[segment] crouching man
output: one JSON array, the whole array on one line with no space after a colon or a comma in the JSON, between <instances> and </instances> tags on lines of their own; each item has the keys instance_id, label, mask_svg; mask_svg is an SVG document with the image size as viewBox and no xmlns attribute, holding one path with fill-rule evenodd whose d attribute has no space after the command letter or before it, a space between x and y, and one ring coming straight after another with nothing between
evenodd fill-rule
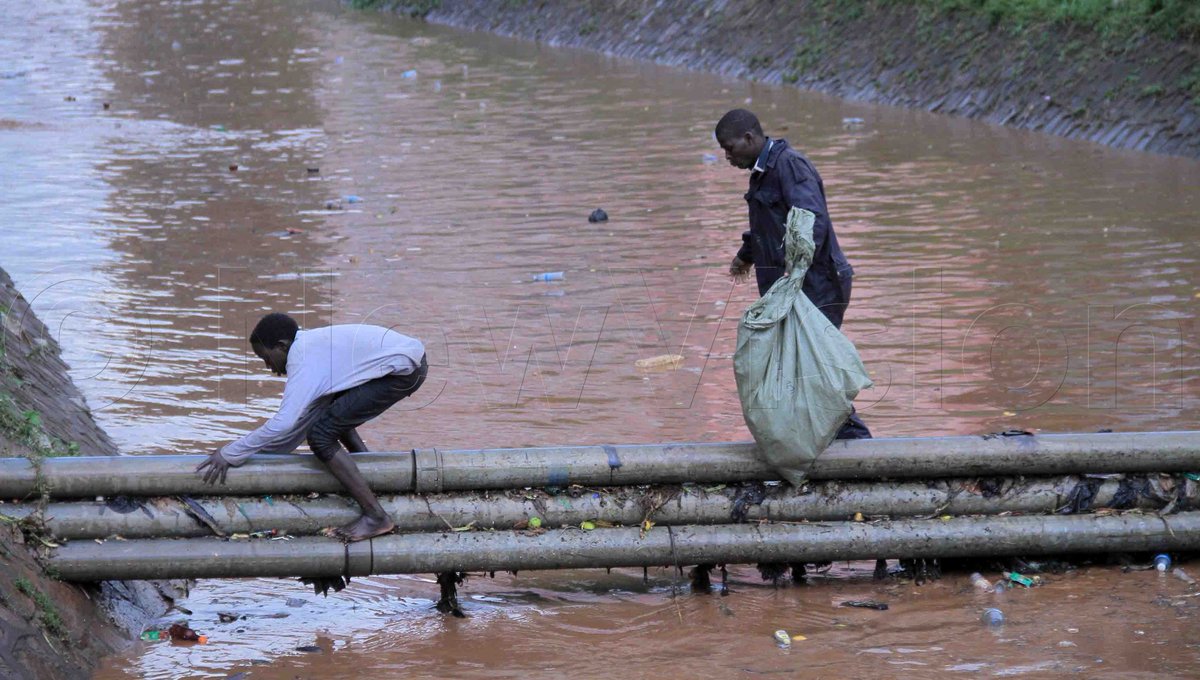
<instances>
[{"instance_id":1,"label":"crouching man","mask_svg":"<svg viewBox=\"0 0 1200 680\"><path fill-rule=\"evenodd\" d=\"M355 428L383 413L395 403L415 393L425 381L427 366L423 344L418 340L383 327L361 324L338 325L301 331L296 321L286 314L274 313L263 316L248 339L254 352L273 373L287 377L279 412L256 430L215 451L196 468L207 484L224 483L229 466L238 467L255 453L288 453L306 440L315 456L325 465L360 506L364 514L355 521L336 530L335 534L350 543L389 533L395 527L348 453L367 451Z\"/></svg>"}]
</instances>

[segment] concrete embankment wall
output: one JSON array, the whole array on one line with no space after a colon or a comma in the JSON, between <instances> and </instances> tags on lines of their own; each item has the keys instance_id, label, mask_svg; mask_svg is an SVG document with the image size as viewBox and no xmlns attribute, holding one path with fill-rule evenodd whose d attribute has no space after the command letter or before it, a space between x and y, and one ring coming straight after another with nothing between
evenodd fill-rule
<instances>
[{"instance_id":1,"label":"concrete embankment wall","mask_svg":"<svg viewBox=\"0 0 1200 680\"><path fill-rule=\"evenodd\" d=\"M0 610L0 679L87 678L101 656L119 649L135 637L144 621L164 611L164 595L172 586L164 582L110 582L92 585L69 584L56 580L38 561L39 551L47 547L36 522L18 522L4 515L5 504L17 499L0 499ZM72 454L116 455L116 447L94 420L81 393L71 381L58 344L4 271L0 268L0 457L24 456L36 461L46 457Z\"/></svg>"},{"instance_id":2,"label":"concrete embankment wall","mask_svg":"<svg viewBox=\"0 0 1200 680\"><path fill-rule=\"evenodd\" d=\"M397 9L425 16L428 21L539 41L551 45L587 48L609 54L809 89L851 99L924 109L1125 148L1200 157L1200 44L1155 36L1105 38L1090 29L1067 25L1019 26L972 13L923 11L917 3L817 0L426 0L416 3L400 3Z\"/></svg>"}]
</instances>

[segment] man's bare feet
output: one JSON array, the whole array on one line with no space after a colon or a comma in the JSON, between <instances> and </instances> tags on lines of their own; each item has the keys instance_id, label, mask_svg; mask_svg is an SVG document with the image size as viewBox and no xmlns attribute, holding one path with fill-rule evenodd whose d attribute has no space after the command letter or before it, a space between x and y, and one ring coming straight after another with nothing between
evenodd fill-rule
<instances>
[{"instance_id":1,"label":"man's bare feet","mask_svg":"<svg viewBox=\"0 0 1200 680\"><path fill-rule=\"evenodd\" d=\"M389 533L396 527L390 516L376 519L364 514L355 521L333 531L335 535L348 543L360 541Z\"/></svg>"}]
</instances>

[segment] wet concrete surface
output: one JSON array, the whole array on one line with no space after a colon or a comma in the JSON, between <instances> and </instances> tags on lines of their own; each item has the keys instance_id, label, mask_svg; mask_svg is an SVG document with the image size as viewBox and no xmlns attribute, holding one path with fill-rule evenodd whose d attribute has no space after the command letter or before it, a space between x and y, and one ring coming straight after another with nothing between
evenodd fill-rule
<instances>
[{"instance_id":1,"label":"wet concrete surface","mask_svg":"<svg viewBox=\"0 0 1200 680\"><path fill-rule=\"evenodd\" d=\"M969 434L1020 428L1038 431L1163 430L1195 428L1200 369L1195 340L1200 246L1193 238L1200 174L1196 161L1144 155L904 110L850 103L781 88L457 31L339 7L247 2L146 3L109 1L12 7L19 30L0 34L0 170L8 209L0 235L4 266L59 342L100 423L127 454L202 453L241 434L272 413L283 383L264 373L243 339L261 313L291 311L307 326L364 321L394 326L427 341L431 370L427 386L362 432L376 450L746 439L730 366L738 316L755 295L723 275L745 228L744 175L713 159L712 125L724 110L745 104L812 158L824 177L839 238L857 272L846 328L876 380L857 406L877 435ZM870 564L840 564L810 588L763 588L752 568L738 569L730 597L672 597L672 574L580 572L470 580L462 593L469 619L449 620L432 611L433 579L366 578L339 595L287 609L287 597L307 597L299 584L267 580L201 583L186 603L208 646L146 645L106 662L98 677L354 677L360 675L498 677L552 672L749 675L806 671L831 677L876 674L1144 677L1187 674L1196 662L1194 601L1183 581L1095 566L1002 601L1010 623L996 633L976 623L990 599L972 593L961 576L919 587L870 582ZM637 359L683 354L678 370L638 370ZM836 608L841 598L888 600L887 612ZM770 639L777 627L809 637L783 652ZM217 610L260 615L220 625ZM534 281L546 272L564 272L561 281ZM610 220L587 222L596 207Z\"/></svg>"}]
</instances>

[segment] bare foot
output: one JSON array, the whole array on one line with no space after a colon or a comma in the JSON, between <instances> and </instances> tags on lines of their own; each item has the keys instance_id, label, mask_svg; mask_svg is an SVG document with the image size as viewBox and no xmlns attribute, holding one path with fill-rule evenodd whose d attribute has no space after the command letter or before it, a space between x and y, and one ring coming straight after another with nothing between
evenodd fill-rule
<instances>
[{"instance_id":1,"label":"bare foot","mask_svg":"<svg viewBox=\"0 0 1200 680\"><path fill-rule=\"evenodd\" d=\"M335 530L335 534L347 543L355 542L364 540L389 533L396 527L390 517L374 518L362 514L359 519Z\"/></svg>"}]
</instances>

